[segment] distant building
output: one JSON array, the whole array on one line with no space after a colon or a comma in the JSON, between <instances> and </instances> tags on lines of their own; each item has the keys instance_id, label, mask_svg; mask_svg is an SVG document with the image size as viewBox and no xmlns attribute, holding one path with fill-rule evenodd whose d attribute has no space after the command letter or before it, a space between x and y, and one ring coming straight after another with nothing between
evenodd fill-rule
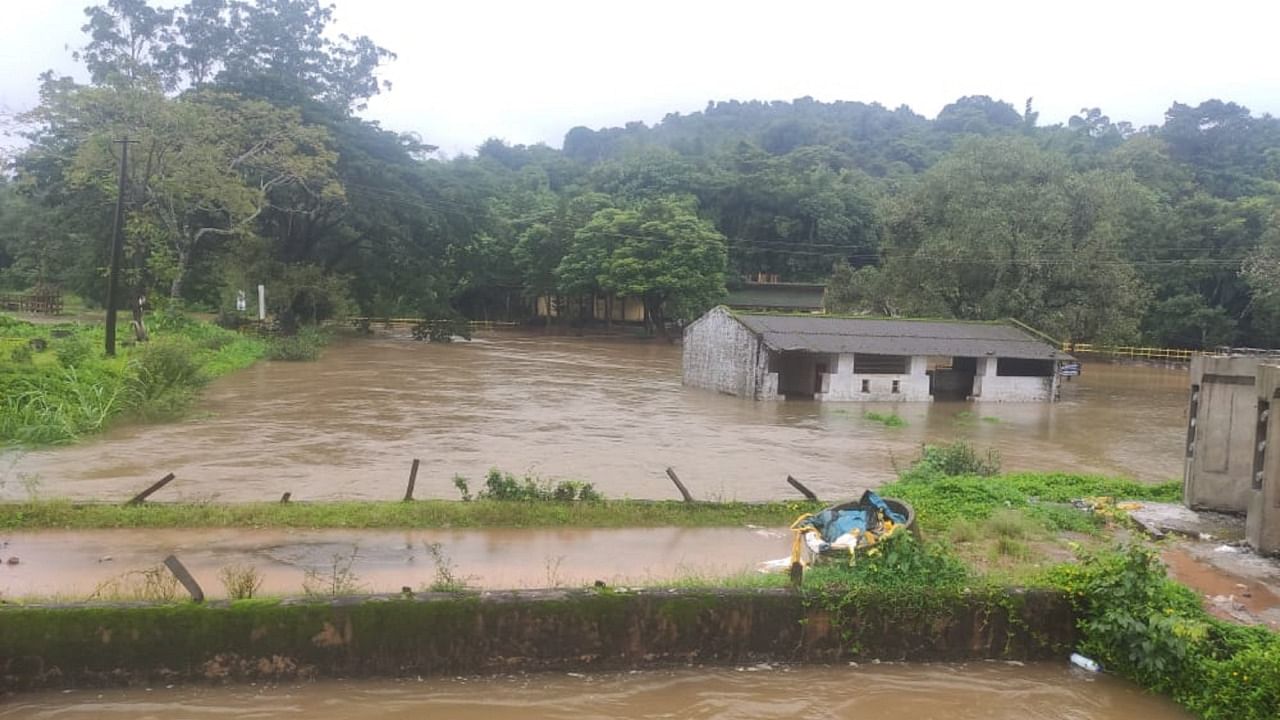
<instances>
[{"instance_id":1,"label":"distant building","mask_svg":"<svg viewBox=\"0 0 1280 720\"><path fill-rule=\"evenodd\" d=\"M811 315L756 314L736 312L722 306L711 310L685 329L683 347L683 382L687 385L754 399L802 398L829 401L921 401L970 398L986 401L1048 401L1058 399L1059 363L1073 358L1017 328L999 323L852 318Z\"/></svg>"},{"instance_id":2,"label":"distant building","mask_svg":"<svg viewBox=\"0 0 1280 720\"><path fill-rule=\"evenodd\" d=\"M825 286L821 284L797 283L785 283L774 281L767 282L748 282L739 287L729 290L725 305L736 310L752 310L761 311L776 310L821 312L823 308Z\"/></svg>"},{"instance_id":3,"label":"distant building","mask_svg":"<svg viewBox=\"0 0 1280 720\"><path fill-rule=\"evenodd\" d=\"M582 318L589 315L591 320L600 322L641 323L646 319L643 299L632 296L599 296L594 295L578 298L558 298L551 296L540 296L535 299L535 317L543 318L550 317L555 318L566 316L573 318Z\"/></svg>"}]
</instances>

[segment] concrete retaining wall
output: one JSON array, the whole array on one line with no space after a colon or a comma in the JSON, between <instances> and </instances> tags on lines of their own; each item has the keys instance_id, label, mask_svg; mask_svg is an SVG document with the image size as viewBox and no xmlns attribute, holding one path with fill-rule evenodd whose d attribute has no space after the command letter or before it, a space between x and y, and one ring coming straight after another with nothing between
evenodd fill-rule
<instances>
[{"instance_id":1,"label":"concrete retaining wall","mask_svg":"<svg viewBox=\"0 0 1280 720\"><path fill-rule=\"evenodd\" d=\"M849 658L924 661L954 661L995 658L1025 660L1062 658L1075 640L1075 622L1068 601L1058 593L1013 591L995 596L916 598L910 604L866 597L846 619L830 611L823 600L786 591L649 591L640 592L532 591L465 596L437 595L351 598L331 602L247 601L204 605L0 607L0 689L209 680L320 677L448 675L556 669L617 669L676 663L735 663L755 660L828 662Z\"/></svg>"}]
</instances>

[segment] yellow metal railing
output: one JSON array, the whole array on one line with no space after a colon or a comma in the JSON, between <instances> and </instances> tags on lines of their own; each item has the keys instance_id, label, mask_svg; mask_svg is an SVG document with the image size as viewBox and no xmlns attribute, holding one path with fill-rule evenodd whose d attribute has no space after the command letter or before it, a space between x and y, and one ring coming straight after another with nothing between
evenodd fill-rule
<instances>
[{"instance_id":1,"label":"yellow metal railing","mask_svg":"<svg viewBox=\"0 0 1280 720\"><path fill-rule=\"evenodd\" d=\"M1117 357L1152 359L1176 361L1189 361L1197 351L1193 350L1170 348L1127 346L1104 346L1087 343L1075 343L1065 342L1060 346L1063 351L1069 353L1086 353L1107 355Z\"/></svg>"}]
</instances>

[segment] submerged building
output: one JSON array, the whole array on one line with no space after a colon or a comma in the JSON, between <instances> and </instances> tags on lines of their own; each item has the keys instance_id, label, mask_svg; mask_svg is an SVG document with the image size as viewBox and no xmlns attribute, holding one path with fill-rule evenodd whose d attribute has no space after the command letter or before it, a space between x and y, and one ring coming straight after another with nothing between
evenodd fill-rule
<instances>
[{"instance_id":1,"label":"submerged building","mask_svg":"<svg viewBox=\"0 0 1280 720\"><path fill-rule=\"evenodd\" d=\"M781 315L738 313L722 306L711 310L685 329L683 341L683 383L687 385L760 400L799 398L833 401L924 401L944 399L1023 402L1056 400L1059 388L1059 363L1073 358L1010 324L833 317L820 315Z\"/></svg>"}]
</instances>

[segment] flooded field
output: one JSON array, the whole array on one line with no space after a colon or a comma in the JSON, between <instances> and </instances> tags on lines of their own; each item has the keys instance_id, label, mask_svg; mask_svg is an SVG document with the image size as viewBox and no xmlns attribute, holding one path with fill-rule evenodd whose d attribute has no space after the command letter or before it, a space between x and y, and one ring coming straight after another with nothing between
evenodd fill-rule
<instances>
[{"instance_id":1,"label":"flooded field","mask_svg":"<svg viewBox=\"0 0 1280 720\"><path fill-rule=\"evenodd\" d=\"M412 681L332 681L270 687L206 687L88 690L18 695L0 709L0 718L48 719L102 718L165 719L306 717L310 720L333 720L441 717L457 720L512 717L524 719L659 718L722 719L902 717L917 720L1132 720L1189 720L1190 716L1166 699L1146 693L1126 682L1057 665L1012 666L990 662L965 665L873 665L830 667L753 666L733 669L690 669L600 674L549 674L486 679L435 679Z\"/></svg>"},{"instance_id":2,"label":"flooded field","mask_svg":"<svg viewBox=\"0 0 1280 720\"><path fill-rule=\"evenodd\" d=\"M589 480L610 497L678 498L663 470L672 465L699 498L755 500L795 496L783 479L790 473L826 497L841 497L892 478L895 465L906 465L923 442L961 439L1000 450L1007 470L1063 470L1123 474L1154 482L1180 476L1186 396L1186 371L1085 363L1083 376L1065 384L1062 401L1056 404L900 403L895 408L907 426L892 429L862 416L864 411L895 409L881 404L749 401L681 386L679 346L631 339L561 338L512 332L445 346L392 337L340 341L316 363L265 363L214 382L188 420L170 424L120 427L72 446L0 457L0 498L124 499L170 471L179 476L155 500L274 500L287 491L300 500L345 498L394 499L402 495L411 459L422 459L417 496L455 497L454 474L469 476L474 490L488 467Z\"/></svg>"},{"instance_id":3,"label":"flooded field","mask_svg":"<svg viewBox=\"0 0 1280 720\"><path fill-rule=\"evenodd\" d=\"M614 585L630 583L650 585L677 578L724 577L752 570L760 561L789 555L790 534L780 530L737 528L616 529L375 531L221 530L157 530L49 531L4 535L0 556L20 558L20 565L0 565L0 597L50 597L81 601L114 580L124 580L162 562L171 552L179 556L210 597L225 597L218 570L232 564L251 565L262 573L264 594L301 595L308 570L328 576L336 566L350 570L351 591L399 592L405 585L419 592L438 580L442 571L471 587L486 589L584 587L598 580Z\"/></svg>"}]
</instances>

